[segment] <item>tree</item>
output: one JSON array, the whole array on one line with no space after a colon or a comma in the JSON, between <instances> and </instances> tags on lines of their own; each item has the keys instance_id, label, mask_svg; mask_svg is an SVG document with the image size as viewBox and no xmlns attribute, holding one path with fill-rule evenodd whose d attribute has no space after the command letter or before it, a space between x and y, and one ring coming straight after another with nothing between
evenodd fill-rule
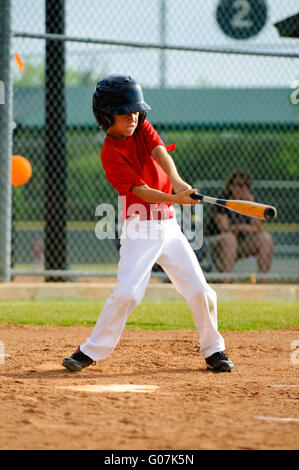
<instances>
[{"instance_id":1,"label":"tree","mask_svg":"<svg viewBox=\"0 0 299 470\"><path fill-rule=\"evenodd\" d=\"M26 72L22 70L18 70L15 75L14 80L14 86L25 87L31 87L44 86L45 82L45 66L44 62L40 63L35 63L29 60L26 60ZM82 70L75 69L71 68L66 68L66 85L71 87L87 85L94 86L95 81L94 76L94 71L90 69Z\"/></svg>"}]
</instances>

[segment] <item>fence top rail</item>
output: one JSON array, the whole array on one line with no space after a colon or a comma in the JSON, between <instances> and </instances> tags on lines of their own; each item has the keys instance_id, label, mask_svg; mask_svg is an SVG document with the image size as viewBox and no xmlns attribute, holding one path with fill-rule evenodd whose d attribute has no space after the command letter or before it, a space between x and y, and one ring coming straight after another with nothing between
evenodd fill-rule
<instances>
[{"instance_id":1,"label":"fence top rail","mask_svg":"<svg viewBox=\"0 0 299 470\"><path fill-rule=\"evenodd\" d=\"M103 39L97 39L93 38L45 33L37 34L39 33L31 33L19 31L13 32L13 36L17 38L26 38L47 40L86 43L124 47L152 49L176 51L193 52L216 53L261 56L274 57L299 58L299 53L295 52L291 52L258 50L241 49L233 48L198 46L192 46L170 45L154 43L142 43L138 42L122 41Z\"/></svg>"}]
</instances>

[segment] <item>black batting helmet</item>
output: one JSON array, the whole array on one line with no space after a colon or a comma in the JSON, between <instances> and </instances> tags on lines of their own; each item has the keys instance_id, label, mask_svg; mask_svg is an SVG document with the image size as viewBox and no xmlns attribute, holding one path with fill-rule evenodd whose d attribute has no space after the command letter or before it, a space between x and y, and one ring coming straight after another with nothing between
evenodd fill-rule
<instances>
[{"instance_id":1,"label":"black batting helmet","mask_svg":"<svg viewBox=\"0 0 299 470\"><path fill-rule=\"evenodd\" d=\"M109 75L99 81L96 85L93 95L93 111L102 112L110 114L121 115L139 111L147 111L151 109L149 105L144 100L142 89L135 79L128 75Z\"/></svg>"}]
</instances>

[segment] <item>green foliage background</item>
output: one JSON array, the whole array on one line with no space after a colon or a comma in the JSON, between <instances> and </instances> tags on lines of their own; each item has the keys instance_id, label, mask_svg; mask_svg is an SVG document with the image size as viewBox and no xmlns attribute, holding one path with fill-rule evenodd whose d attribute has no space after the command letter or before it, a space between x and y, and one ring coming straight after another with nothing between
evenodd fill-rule
<instances>
[{"instance_id":1,"label":"green foliage background","mask_svg":"<svg viewBox=\"0 0 299 470\"><path fill-rule=\"evenodd\" d=\"M221 192L226 175L238 167L249 169L254 180L299 180L299 137L291 131L251 130L196 130L192 131L169 129L160 131L165 144L176 143L176 149L172 154L180 174L188 182L194 186L198 180L220 180L219 187L204 188L206 194L216 196ZM105 136L104 132L95 127L91 128L67 129L67 170L68 220L95 220L94 214L96 206L103 202L111 204L117 209L117 194L106 179L100 160L100 152ZM16 220L44 220L44 131L40 129L19 129L14 136L14 154L20 153L30 159L33 169L33 175L29 183L22 187L14 188L15 216ZM256 199L277 206L280 215L279 222L299 223L299 202L294 188L260 188L255 191ZM292 199L293 211L285 211Z\"/></svg>"}]
</instances>

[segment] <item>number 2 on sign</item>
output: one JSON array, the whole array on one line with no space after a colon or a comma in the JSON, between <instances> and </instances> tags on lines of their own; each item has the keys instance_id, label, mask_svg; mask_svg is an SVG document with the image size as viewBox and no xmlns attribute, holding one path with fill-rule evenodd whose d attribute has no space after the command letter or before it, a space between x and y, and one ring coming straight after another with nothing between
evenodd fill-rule
<instances>
[{"instance_id":1,"label":"number 2 on sign","mask_svg":"<svg viewBox=\"0 0 299 470\"><path fill-rule=\"evenodd\" d=\"M233 5L233 9L237 10L233 17L232 18L231 23L233 27L238 28L249 28L253 26L253 24L251 20L247 19L246 18L250 11L250 5L248 1L249 0L236 0Z\"/></svg>"}]
</instances>

